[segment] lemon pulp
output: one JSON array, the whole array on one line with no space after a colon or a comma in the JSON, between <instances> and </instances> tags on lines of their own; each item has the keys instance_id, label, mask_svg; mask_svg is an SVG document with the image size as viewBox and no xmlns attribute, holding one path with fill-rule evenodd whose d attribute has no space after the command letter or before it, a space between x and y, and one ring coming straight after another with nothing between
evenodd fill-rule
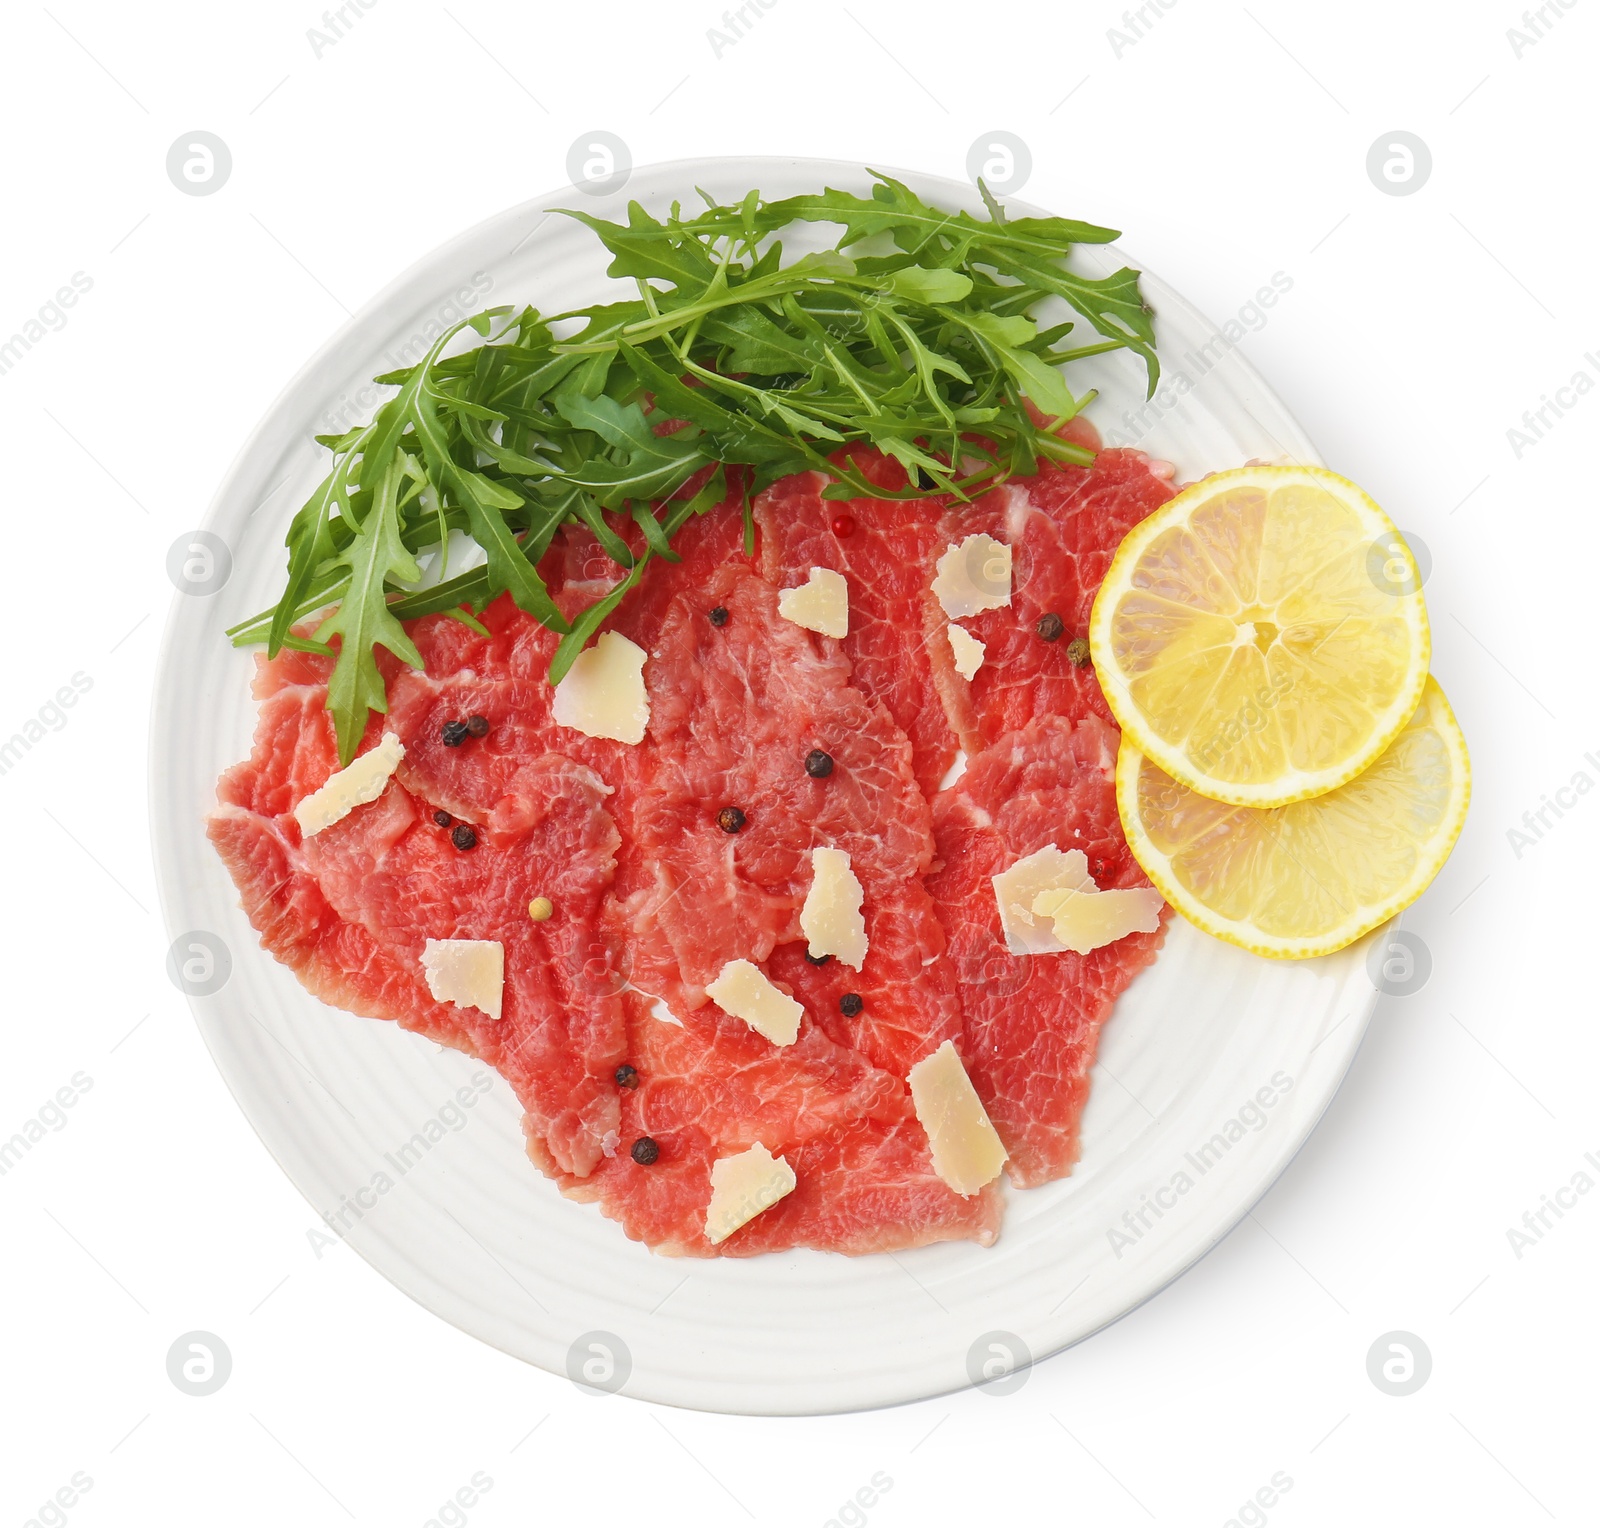
<instances>
[{"instance_id":1,"label":"lemon pulp","mask_svg":"<svg viewBox=\"0 0 1600 1528\"><path fill-rule=\"evenodd\" d=\"M1137 748L1176 780L1212 798L1241 805L1271 807L1326 792L1357 776L1386 750L1417 707L1429 663L1428 625L1415 564L1392 522L1357 485L1321 467L1249 467L1210 476L1191 486L1130 532L1118 550L1095 602L1089 637L1097 675L1112 711Z\"/></svg>"},{"instance_id":2,"label":"lemon pulp","mask_svg":"<svg viewBox=\"0 0 1600 1528\"><path fill-rule=\"evenodd\" d=\"M1470 795L1470 767L1464 738L1439 685L1429 678L1416 711L1378 760L1358 777L1324 795L1274 808L1243 807L1209 799L1170 777L1124 736L1117 764L1117 802L1130 848L1154 884L1179 912L1208 933L1263 955L1295 958L1333 952L1395 915L1417 898L1442 868L1462 827Z\"/></svg>"}]
</instances>

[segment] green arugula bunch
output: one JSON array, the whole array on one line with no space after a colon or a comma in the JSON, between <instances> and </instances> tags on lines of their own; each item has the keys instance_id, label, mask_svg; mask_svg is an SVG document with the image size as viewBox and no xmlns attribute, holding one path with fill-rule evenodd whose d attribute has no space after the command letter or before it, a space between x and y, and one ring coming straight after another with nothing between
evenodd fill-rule
<instances>
[{"instance_id":1,"label":"green arugula bunch","mask_svg":"<svg viewBox=\"0 0 1600 1528\"><path fill-rule=\"evenodd\" d=\"M535 310L489 309L443 333L419 364L375 379L396 389L368 425L318 440L334 453L332 469L289 527L287 584L276 607L230 630L234 643L337 654L329 690L342 761L352 758L371 714L387 709L376 647L421 666L403 620L441 611L482 630L474 615L501 593L562 637L549 670L554 684L654 560L677 561L671 540L684 523L726 500L731 466L743 491L747 547L754 541L749 495L787 474L818 467L833 476L830 497L969 497L1046 459L1087 464L1091 454L1055 434L1094 394L1074 395L1059 367L1087 356L1124 348L1143 358L1152 392L1158 375L1151 318L1133 269L1091 279L1064 263L1073 244L1111 242L1117 232L1065 218L1008 219L983 187L988 219L931 208L895 179L880 174L870 199L835 190L769 202L753 191L740 202L657 220L634 202L623 225L574 211L611 253L609 275L634 281L637 297L544 318ZM561 525L584 525L627 575L603 598L569 620L555 605L536 567ZM896 493L829 459L850 445L871 445L904 465L911 485ZM418 554L445 547L453 530L482 548L483 564L423 587ZM835 248L785 263L778 232L800 221L843 225ZM1066 345L1074 320L1042 325L1033 314L1055 298L1094 329L1088 343ZM294 627L329 605L335 607L310 637ZM637 553L616 527L631 522L639 530ZM482 342L464 351L452 342L467 328ZM667 435L654 428L667 419L686 422Z\"/></svg>"}]
</instances>

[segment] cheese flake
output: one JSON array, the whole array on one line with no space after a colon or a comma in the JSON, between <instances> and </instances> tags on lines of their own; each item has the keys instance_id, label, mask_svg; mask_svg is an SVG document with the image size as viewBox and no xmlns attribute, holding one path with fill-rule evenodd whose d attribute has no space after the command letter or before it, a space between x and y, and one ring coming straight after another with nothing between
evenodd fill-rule
<instances>
[{"instance_id":1,"label":"cheese flake","mask_svg":"<svg viewBox=\"0 0 1600 1528\"><path fill-rule=\"evenodd\" d=\"M848 633L848 586L842 574L825 568L812 567L806 584L780 591L778 603L779 615L798 625L832 638L844 638Z\"/></svg>"},{"instance_id":2,"label":"cheese flake","mask_svg":"<svg viewBox=\"0 0 1600 1528\"><path fill-rule=\"evenodd\" d=\"M1007 948L1015 955L1057 953L1066 947L1057 939L1050 918L1034 913L1034 905L1041 893L1095 889L1087 867L1087 860L1081 851L1062 852L1052 843L1022 858L992 880Z\"/></svg>"},{"instance_id":3,"label":"cheese flake","mask_svg":"<svg viewBox=\"0 0 1600 1528\"><path fill-rule=\"evenodd\" d=\"M862 910L863 890L852 869L849 853L833 848L813 848L812 853L813 878L800 913L800 925L812 956L835 956L852 969L859 972L869 947Z\"/></svg>"},{"instance_id":4,"label":"cheese flake","mask_svg":"<svg viewBox=\"0 0 1600 1528\"><path fill-rule=\"evenodd\" d=\"M772 1156L765 1145L758 1142L744 1152L717 1160L712 1166L711 1177L712 1190L706 1213L705 1234L712 1244L719 1244L750 1220L793 1190L797 1180L794 1172L785 1158Z\"/></svg>"},{"instance_id":5,"label":"cheese flake","mask_svg":"<svg viewBox=\"0 0 1600 1528\"><path fill-rule=\"evenodd\" d=\"M1089 872L1087 858L1081 850L1060 851L1053 843L1019 860L992 880L1008 949L1014 954L1087 953L1136 931L1155 932L1164 899L1150 888L1099 890Z\"/></svg>"},{"instance_id":6,"label":"cheese flake","mask_svg":"<svg viewBox=\"0 0 1600 1528\"><path fill-rule=\"evenodd\" d=\"M982 532L965 538L958 544L951 544L939 559L932 590L946 616L954 620L1009 605L1012 597L1012 548Z\"/></svg>"},{"instance_id":7,"label":"cheese flake","mask_svg":"<svg viewBox=\"0 0 1600 1528\"><path fill-rule=\"evenodd\" d=\"M1065 889L1042 890L1035 896L1031 912L1050 921L1054 935L1064 949L1083 954L1115 942L1134 932L1155 932L1160 926L1159 916L1164 900L1159 892L1151 888L1106 889Z\"/></svg>"},{"instance_id":8,"label":"cheese flake","mask_svg":"<svg viewBox=\"0 0 1600 1528\"><path fill-rule=\"evenodd\" d=\"M1005 1151L951 1041L947 1040L935 1051L912 1067L907 1079L917 1117L925 1129L936 1174L957 1193L970 1197L998 1175L1006 1159Z\"/></svg>"},{"instance_id":9,"label":"cheese flake","mask_svg":"<svg viewBox=\"0 0 1600 1528\"><path fill-rule=\"evenodd\" d=\"M636 745L643 740L651 711L643 676L646 652L617 632L604 632L593 646L581 653L555 689L552 714L556 723L592 736Z\"/></svg>"},{"instance_id":10,"label":"cheese flake","mask_svg":"<svg viewBox=\"0 0 1600 1528\"><path fill-rule=\"evenodd\" d=\"M293 810L303 836L309 837L333 825L359 806L375 800L383 791L406 751L396 735L386 732L377 745L331 776L322 787L302 799Z\"/></svg>"},{"instance_id":11,"label":"cheese flake","mask_svg":"<svg viewBox=\"0 0 1600 1528\"><path fill-rule=\"evenodd\" d=\"M953 656L955 669L969 682L984 661L986 650L985 644L958 625L952 623L947 625L946 632Z\"/></svg>"},{"instance_id":12,"label":"cheese flake","mask_svg":"<svg viewBox=\"0 0 1600 1528\"><path fill-rule=\"evenodd\" d=\"M501 1019L504 976L504 948L500 941L460 939L429 940L425 943L422 965L429 991L436 1001L451 1003L460 1008L477 1008L495 1021Z\"/></svg>"},{"instance_id":13,"label":"cheese flake","mask_svg":"<svg viewBox=\"0 0 1600 1528\"><path fill-rule=\"evenodd\" d=\"M757 966L745 959L736 959L725 964L717 978L706 987L707 995L727 1013L744 1021L774 1044L780 1046L792 1044L797 1039L799 1022L804 1012L801 1004L778 989Z\"/></svg>"}]
</instances>

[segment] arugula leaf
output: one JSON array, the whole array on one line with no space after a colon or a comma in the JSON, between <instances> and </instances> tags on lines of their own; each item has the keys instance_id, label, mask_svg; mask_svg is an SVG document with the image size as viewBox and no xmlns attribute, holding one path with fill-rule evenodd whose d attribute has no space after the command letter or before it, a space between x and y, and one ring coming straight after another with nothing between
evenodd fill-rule
<instances>
[{"instance_id":1,"label":"arugula leaf","mask_svg":"<svg viewBox=\"0 0 1600 1528\"><path fill-rule=\"evenodd\" d=\"M476 471L459 466L451 454L450 443L427 388L418 392L414 420L421 450L432 478L465 508L474 539L487 554L490 584L511 594L515 604L554 630L564 630L565 619L551 599L540 576L523 555L503 512L522 508L524 496Z\"/></svg>"},{"instance_id":2,"label":"arugula leaf","mask_svg":"<svg viewBox=\"0 0 1600 1528\"><path fill-rule=\"evenodd\" d=\"M926 303L949 303L960 302L968 296L973 288L972 278L960 272L947 269L928 269L914 265L901 268L891 273L887 285L889 292Z\"/></svg>"},{"instance_id":3,"label":"arugula leaf","mask_svg":"<svg viewBox=\"0 0 1600 1528\"><path fill-rule=\"evenodd\" d=\"M579 210L562 209L564 215L572 217L591 228L614 257L606 273L618 278L659 278L675 284L686 281L693 283L711 276L715 267L703 244L699 240L680 241L665 237L667 227L649 216L638 202L629 202L627 225L616 225Z\"/></svg>"},{"instance_id":4,"label":"arugula leaf","mask_svg":"<svg viewBox=\"0 0 1600 1528\"><path fill-rule=\"evenodd\" d=\"M1078 412L1078 405L1059 372L1036 355L1022 348L1037 337L1036 325L1029 319L1019 316L1002 317L991 314L975 314L964 320L971 331L984 337L999 353L1006 369L1021 389L1048 415L1055 418L1070 418Z\"/></svg>"},{"instance_id":5,"label":"arugula leaf","mask_svg":"<svg viewBox=\"0 0 1600 1528\"><path fill-rule=\"evenodd\" d=\"M393 390L367 424L317 439L334 453L327 476L289 523L284 591L274 607L231 628L232 641L334 656L329 697L343 759L357 748L371 713L386 705L378 647L407 664L421 661L401 622L438 613L480 628L477 613L504 595L562 637L550 670L554 681L655 563L677 560L672 540L689 518L738 501L748 550L754 547L753 494L789 473L811 469L830 475L826 496L915 499L932 492L963 500L1045 460L1087 462L1092 454L1051 432L1095 396L1076 396L1061 370L1087 357L1124 349L1143 361L1152 391L1158 374L1152 319L1131 269L1093 278L1072 268L1072 246L1112 241L1115 230L1064 218L1009 218L983 182L985 216L930 207L898 180L877 172L870 197L833 190L768 202L753 190L737 202L653 215L634 202L620 224L572 209L610 254L609 274L634 283L637 295L554 316L495 307L444 330L421 360L376 379ZM563 526L583 527L624 573L602 599L566 618L538 569ZM781 234L798 221L839 225L835 247L785 262ZM870 446L904 465L910 483L899 490L870 481L848 451ZM443 551L461 534L481 548L484 563L448 577ZM417 553L439 548L438 581L420 588ZM328 608L313 636L299 625Z\"/></svg>"},{"instance_id":6,"label":"arugula leaf","mask_svg":"<svg viewBox=\"0 0 1600 1528\"><path fill-rule=\"evenodd\" d=\"M379 644L408 664L421 668L422 660L411 637L389 609L385 589L389 577L411 584L421 579L421 568L399 537L396 497L401 469L397 458L390 458L367 515L347 550L333 561L350 569L350 583L337 609L320 625L313 640L326 644L335 635L341 639L328 691L328 705L333 715L341 766L350 763L363 736L369 712L387 712L385 685L373 654Z\"/></svg>"}]
</instances>

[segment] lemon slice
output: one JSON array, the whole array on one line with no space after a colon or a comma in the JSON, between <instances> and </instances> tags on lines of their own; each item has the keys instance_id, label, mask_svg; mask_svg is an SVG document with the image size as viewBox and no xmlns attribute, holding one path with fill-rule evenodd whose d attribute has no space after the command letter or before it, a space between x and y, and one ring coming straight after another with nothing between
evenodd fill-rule
<instances>
[{"instance_id":1,"label":"lemon slice","mask_svg":"<svg viewBox=\"0 0 1600 1528\"><path fill-rule=\"evenodd\" d=\"M1113 713L1138 749L1179 782L1218 800L1262 808L1322 794L1352 779L1382 754L1417 708L1429 665L1429 633L1416 565L1393 523L1360 488L1324 468L1262 466L1226 471L1196 482L1131 531L1120 545L1095 602L1088 636L1097 677Z\"/></svg>"},{"instance_id":2,"label":"lemon slice","mask_svg":"<svg viewBox=\"0 0 1600 1528\"><path fill-rule=\"evenodd\" d=\"M1419 897L1446 861L1465 819L1470 792L1470 770L1465 741L1439 685L1428 679L1419 708L1378 761L1354 780L1320 797L1272 809L1240 807L1205 798L1167 776L1124 736L1117 763L1117 800L1127 840L1137 860L1169 903L1205 932L1262 955L1290 959L1332 953L1393 916Z\"/></svg>"}]
</instances>

